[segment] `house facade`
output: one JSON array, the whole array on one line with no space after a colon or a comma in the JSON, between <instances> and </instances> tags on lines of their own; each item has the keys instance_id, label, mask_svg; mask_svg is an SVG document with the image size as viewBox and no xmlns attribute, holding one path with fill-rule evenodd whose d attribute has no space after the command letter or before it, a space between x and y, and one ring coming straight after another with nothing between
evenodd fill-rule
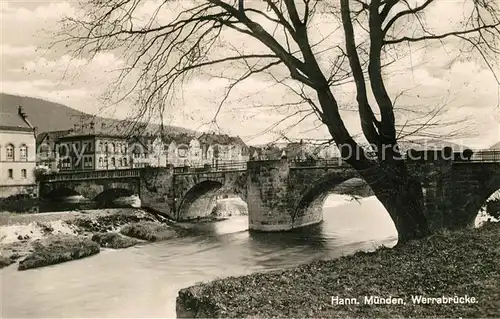
<instances>
[{"instance_id":1,"label":"house facade","mask_svg":"<svg viewBox=\"0 0 500 319\"><path fill-rule=\"evenodd\" d=\"M340 157L340 152L335 144L314 144L301 141L299 142L295 142L279 145L271 143L260 147L255 147L253 146L249 148L250 158L252 160L278 160L284 156L290 159L298 160L317 159L330 159Z\"/></svg>"},{"instance_id":2,"label":"house facade","mask_svg":"<svg viewBox=\"0 0 500 319\"><path fill-rule=\"evenodd\" d=\"M218 163L241 161L249 161L248 148L242 140L238 137L231 137L227 135L211 134L205 133L198 137L187 134L173 134L166 136L152 138L148 145L149 153L149 162L151 166L160 166L173 165L174 167L187 166L197 166L210 165L214 166Z\"/></svg>"},{"instance_id":3,"label":"house facade","mask_svg":"<svg viewBox=\"0 0 500 319\"><path fill-rule=\"evenodd\" d=\"M100 170L105 170L124 169L131 168L128 139L117 134L111 134L101 130L96 130L95 123L92 122L87 125L77 127L69 134L58 139L56 143L56 154L58 165L58 170L63 171Z\"/></svg>"},{"instance_id":4,"label":"house facade","mask_svg":"<svg viewBox=\"0 0 500 319\"><path fill-rule=\"evenodd\" d=\"M248 146L238 137L231 137L227 135L209 134L203 134L198 137L184 133L173 133L162 136L158 134L148 134L130 137L118 132L111 133L92 122L77 125L68 133L49 132L40 137L40 144L55 140L53 161L58 164L51 164L51 169L54 165L60 171L101 170L107 170L148 167L165 167L172 164L174 167L191 166L217 165L219 163L232 162L245 162L249 160ZM43 157L51 158L48 150L43 153Z\"/></svg>"},{"instance_id":5,"label":"house facade","mask_svg":"<svg viewBox=\"0 0 500 319\"><path fill-rule=\"evenodd\" d=\"M21 106L17 108L7 105L2 105L0 115L0 198L21 194L27 194L36 195L36 189L35 169L36 165L36 131L29 121Z\"/></svg>"},{"instance_id":6,"label":"house facade","mask_svg":"<svg viewBox=\"0 0 500 319\"><path fill-rule=\"evenodd\" d=\"M56 143L60 138L70 134L74 130L70 129L68 130L57 131L47 132L43 132L39 134L36 138L37 158L36 166L43 166L48 168L52 171L58 171L58 158L56 150Z\"/></svg>"},{"instance_id":7,"label":"house facade","mask_svg":"<svg viewBox=\"0 0 500 319\"><path fill-rule=\"evenodd\" d=\"M202 156L204 164L209 164L229 162L247 162L250 158L249 148L240 137L234 137L226 135L210 133L204 133L198 138L202 152Z\"/></svg>"}]
</instances>

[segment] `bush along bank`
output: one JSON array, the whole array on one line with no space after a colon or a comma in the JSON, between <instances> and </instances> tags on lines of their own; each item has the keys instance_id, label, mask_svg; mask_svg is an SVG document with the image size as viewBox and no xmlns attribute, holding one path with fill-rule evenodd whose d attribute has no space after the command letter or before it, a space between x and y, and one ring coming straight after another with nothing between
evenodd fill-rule
<instances>
[{"instance_id":1,"label":"bush along bank","mask_svg":"<svg viewBox=\"0 0 500 319\"><path fill-rule=\"evenodd\" d=\"M100 252L100 248L122 249L141 243L171 239L187 235L186 231L173 225L160 217L138 209L112 209L104 211L74 212L51 214L39 214L21 215L11 214L2 216L2 223L0 227L0 268L8 266L20 260L18 269L23 270L51 265L94 255Z\"/></svg>"},{"instance_id":2,"label":"bush along bank","mask_svg":"<svg viewBox=\"0 0 500 319\"><path fill-rule=\"evenodd\" d=\"M316 262L281 271L254 274L242 277L232 277L190 287L181 290L177 298L177 318L219 317L245 318L290 317L346 318L373 317L403 317L407 318L436 317L499 317L500 310L500 247L497 243L500 233L500 225L496 222L477 229L446 232L390 249L383 248L371 253L359 253L334 260Z\"/></svg>"}]
</instances>

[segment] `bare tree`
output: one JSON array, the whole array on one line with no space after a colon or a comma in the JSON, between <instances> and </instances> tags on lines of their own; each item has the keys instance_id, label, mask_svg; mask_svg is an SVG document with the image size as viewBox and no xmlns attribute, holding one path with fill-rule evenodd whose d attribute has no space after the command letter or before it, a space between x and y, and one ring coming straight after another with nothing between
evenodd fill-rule
<instances>
[{"instance_id":1,"label":"bare tree","mask_svg":"<svg viewBox=\"0 0 500 319\"><path fill-rule=\"evenodd\" d=\"M78 18L68 16L56 43L65 43L77 55L83 54L91 57L99 52L112 50L122 53L128 63L114 87L117 92L124 89L123 82L129 76L134 76L134 82L121 97L136 95L139 114L155 114L163 117L165 106L181 84L193 74L203 70L214 71L221 67L244 65L244 73L235 76L217 110L216 115L232 89L249 77L266 75L291 87L307 106L296 111L298 115L316 116L326 128L348 163L359 172L388 211L398 230L400 242L428 235L430 231L424 212L423 196L421 184L410 177L399 150L397 139L402 130L397 129L395 99L388 94L383 67L396 59L393 54L408 44L453 41L462 52L473 51L494 71L493 62L499 53L500 19L497 0L463 0L464 20L452 30L439 33L429 27L422 15L439 1L435 0L408 1L404 0L349 0L331 1L309 0L221 0L163 1L155 3L155 10L146 21L138 19L138 12L144 0L88 0L82 7L84 15ZM370 157L348 130L340 111L341 107L335 88L346 81L354 81L356 90L356 111L359 115L363 136L376 151L376 158ZM329 36L313 43L312 21L317 17L333 21L338 18L339 23L331 32L340 32L341 36L336 44ZM235 36L261 44L260 48L250 52L246 50L228 50L226 38ZM163 22L157 17L166 12L175 13L168 22ZM399 123L411 133L414 127ZM409 25L412 32L403 32Z\"/></svg>"}]
</instances>

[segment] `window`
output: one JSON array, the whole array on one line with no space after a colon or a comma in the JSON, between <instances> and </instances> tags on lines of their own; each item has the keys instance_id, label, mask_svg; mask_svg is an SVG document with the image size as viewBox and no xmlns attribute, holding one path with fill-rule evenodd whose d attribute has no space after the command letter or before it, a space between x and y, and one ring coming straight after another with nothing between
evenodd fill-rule
<instances>
[{"instance_id":1,"label":"window","mask_svg":"<svg viewBox=\"0 0 500 319\"><path fill-rule=\"evenodd\" d=\"M63 160L63 168L71 168L71 159L69 158L67 158Z\"/></svg>"},{"instance_id":2,"label":"window","mask_svg":"<svg viewBox=\"0 0 500 319\"><path fill-rule=\"evenodd\" d=\"M21 169L21 177L24 179L28 178L27 177L27 170L25 169Z\"/></svg>"},{"instance_id":3,"label":"window","mask_svg":"<svg viewBox=\"0 0 500 319\"><path fill-rule=\"evenodd\" d=\"M110 152L113 153L115 153L115 144L113 143L112 142Z\"/></svg>"},{"instance_id":4,"label":"window","mask_svg":"<svg viewBox=\"0 0 500 319\"><path fill-rule=\"evenodd\" d=\"M6 160L11 161L15 160L14 159L14 146L12 144L8 144L6 148Z\"/></svg>"},{"instance_id":5,"label":"window","mask_svg":"<svg viewBox=\"0 0 500 319\"><path fill-rule=\"evenodd\" d=\"M8 177L9 179L13 179L13 169L8 169Z\"/></svg>"},{"instance_id":6,"label":"window","mask_svg":"<svg viewBox=\"0 0 500 319\"><path fill-rule=\"evenodd\" d=\"M109 146L107 142L104 144L105 152L108 153L109 151Z\"/></svg>"},{"instance_id":7,"label":"window","mask_svg":"<svg viewBox=\"0 0 500 319\"><path fill-rule=\"evenodd\" d=\"M178 150L178 156L181 157L187 157L188 150L187 147L179 147Z\"/></svg>"},{"instance_id":8,"label":"window","mask_svg":"<svg viewBox=\"0 0 500 319\"><path fill-rule=\"evenodd\" d=\"M93 158L91 157L85 157L84 160L84 167L87 168L92 168L93 166Z\"/></svg>"},{"instance_id":9,"label":"window","mask_svg":"<svg viewBox=\"0 0 500 319\"><path fill-rule=\"evenodd\" d=\"M27 160L27 146L24 144L23 143L20 147L20 160L25 161Z\"/></svg>"},{"instance_id":10,"label":"window","mask_svg":"<svg viewBox=\"0 0 500 319\"><path fill-rule=\"evenodd\" d=\"M111 158L111 166L114 166L112 167L116 166L116 162L115 158Z\"/></svg>"},{"instance_id":11,"label":"window","mask_svg":"<svg viewBox=\"0 0 500 319\"><path fill-rule=\"evenodd\" d=\"M118 162L118 166L121 167L122 167L122 165L123 163L121 158L119 158Z\"/></svg>"},{"instance_id":12,"label":"window","mask_svg":"<svg viewBox=\"0 0 500 319\"><path fill-rule=\"evenodd\" d=\"M103 158L101 158L103 157L99 158L99 167L101 167L102 169L103 165Z\"/></svg>"},{"instance_id":13,"label":"window","mask_svg":"<svg viewBox=\"0 0 500 319\"><path fill-rule=\"evenodd\" d=\"M104 165L107 169L108 167L108 158L105 158L104 161Z\"/></svg>"},{"instance_id":14,"label":"window","mask_svg":"<svg viewBox=\"0 0 500 319\"><path fill-rule=\"evenodd\" d=\"M98 149L101 154L103 151L103 144L104 143L100 142L98 144Z\"/></svg>"},{"instance_id":15,"label":"window","mask_svg":"<svg viewBox=\"0 0 500 319\"><path fill-rule=\"evenodd\" d=\"M128 158L123 158L123 166L128 166L127 159Z\"/></svg>"}]
</instances>

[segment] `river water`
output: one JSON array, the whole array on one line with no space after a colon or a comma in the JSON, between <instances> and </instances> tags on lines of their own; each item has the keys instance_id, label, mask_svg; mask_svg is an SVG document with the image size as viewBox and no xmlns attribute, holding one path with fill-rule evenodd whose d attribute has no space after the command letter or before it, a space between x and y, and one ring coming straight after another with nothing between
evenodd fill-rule
<instances>
[{"instance_id":1,"label":"river water","mask_svg":"<svg viewBox=\"0 0 500 319\"><path fill-rule=\"evenodd\" d=\"M2 318L64 318L73 317L88 318L175 317L175 300L178 290L193 284L230 276L237 276L259 271L265 271L294 266L315 260L334 258L361 250L372 250L381 245L392 246L396 243L396 230L386 211L375 198L365 198L358 202L350 202L338 195L331 195L324 207L324 223L287 233L248 233L248 216L237 216L222 222L192 225L200 230L200 235L196 236L139 246L123 250L102 250L100 254L84 259L47 267L25 271L17 271L17 267L7 267L0 271L1 296L0 301L0 313Z\"/></svg>"}]
</instances>

